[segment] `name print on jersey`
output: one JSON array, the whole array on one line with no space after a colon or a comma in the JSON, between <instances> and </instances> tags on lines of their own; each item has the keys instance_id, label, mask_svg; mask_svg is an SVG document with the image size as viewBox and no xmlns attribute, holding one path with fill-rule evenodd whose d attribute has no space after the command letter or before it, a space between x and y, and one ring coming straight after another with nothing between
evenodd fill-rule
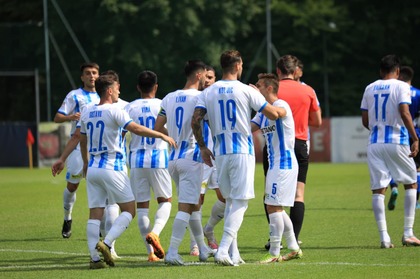
<instances>
[{"instance_id":1,"label":"name print on jersey","mask_svg":"<svg viewBox=\"0 0 420 279\"><path fill-rule=\"evenodd\" d=\"M229 94L233 93L233 87L220 87L218 93L221 94Z\"/></svg>"}]
</instances>

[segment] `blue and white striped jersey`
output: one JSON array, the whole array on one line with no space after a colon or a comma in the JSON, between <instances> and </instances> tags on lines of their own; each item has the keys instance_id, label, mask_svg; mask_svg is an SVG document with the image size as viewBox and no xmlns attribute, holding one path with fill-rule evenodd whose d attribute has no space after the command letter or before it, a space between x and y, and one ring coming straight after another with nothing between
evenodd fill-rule
<instances>
[{"instance_id":1,"label":"blue and white striped jersey","mask_svg":"<svg viewBox=\"0 0 420 279\"><path fill-rule=\"evenodd\" d=\"M297 161L294 150L295 140L295 131L293 115L289 105L284 100L278 100L273 103L274 106L285 108L286 112L286 116L273 121L269 119L259 112L251 121L257 125L261 130L262 133L266 140L267 146L269 169L292 169L298 167Z\"/></svg>"},{"instance_id":2,"label":"blue and white striped jersey","mask_svg":"<svg viewBox=\"0 0 420 279\"><path fill-rule=\"evenodd\" d=\"M394 144L409 145L409 135L407 129L404 124L399 111L399 104L411 104L411 93L409 85L402 81L394 79L387 80L378 80L368 85L365 90L361 104L361 110L368 110L370 136L369 137L369 144L380 143L389 143Z\"/></svg>"},{"instance_id":3,"label":"blue and white striped jersey","mask_svg":"<svg viewBox=\"0 0 420 279\"><path fill-rule=\"evenodd\" d=\"M198 162L202 162L199 148L191 128L191 122L197 97L201 92L195 89L189 89L187 90L178 90L168 94L163 99L161 105L161 110L158 114L166 117L167 121L166 126L167 124L168 135L176 141L178 147L171 149L169 160L184 159L189 159Z\"/></svg>"},{"instance_id":4,"label":"blue and white striped jersey","mask_svg":"<svg viewBox=\"0 0 420 279\"><path fill-rule=\"evenodd\" d=\"M75 89L68 93L58 111L58 113L65 115L73 114L78 112L82 112L85 106L89 104L98 104L100 99L99 95L95 92L91 92L87 91L82 88ZM71 131L71 135L73 134L76 128L77 121L72 121Z\"/></svg>"},{"instance_id":5,"label":"blue and white striped jersey","mask_svg":"<svg viewBox=\"0 0 420 279\"><path fill-rule=\"evenodd\" d=\"M132 138L130 144L130 155L129 160L130 168L168 168L168 144L163 140L156 138L139 136L132 133ZM132 119L137 123L151 129L154 129L156 118L159 112L161 103L160 99L155 98L153 99L138 99L128 104L125 108Z\"/></svg>"},{"instance_id":6,"label":"blue and white striped jersey","mask_svg":"<svg viewBox=\"0 0 420 279\"><path fill-rule=\"evenodd\" d=\"M105 104L100 106L96 105L88 106L82 111L80 125L81 134L87 135L88 151L90 155L89 162L89 167L109 169L117 171L121 171L126 170L126 158L124 148L124 140L122 134L123 130L132 120L126 111L119 106L114 104Z\"/></svg>"},{"instance_id":7,"label":"blue and white striped jersey","mask_svg":"<svg viewBox=\"0 0 420 279\"><path fill-rule=\"evenodd\" d=\"M204 108L207 112L209 123L213 137L214 145L214 155L217 156L229 154L237 154L242 153L254 155L254 147L250 125L251 114L252 110L260 111L265 107L267 103L264 97L255 89L239 81L219 80L209 87L205 89L198 99L196 108Z\"/></svg>"}]
</instances>

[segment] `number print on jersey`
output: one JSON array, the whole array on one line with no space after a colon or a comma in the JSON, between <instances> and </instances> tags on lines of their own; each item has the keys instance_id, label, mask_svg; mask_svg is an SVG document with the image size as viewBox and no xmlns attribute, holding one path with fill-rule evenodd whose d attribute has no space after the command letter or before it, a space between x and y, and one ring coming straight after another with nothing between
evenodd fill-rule
<instances>
[{"instance_id":1,"label":"number print on jersey","mask_svg":"<svg viewBox=\"0 0 420 279\"><path fill-rule=\"evenodd\" d=\"M182 127L184 111L184 108L182 107L177 107L175 111L176 120L175 118L177 129L178 127L178 135L180 134Z\"/></svg>"},{"instance_id":2,"label":"number print on jersey","mask_svg":"<svg viewBox=\"0 0 420 279\"><path fill-rule=\"evenodd\" d=\"M86 127L89 130L90 136L89 152L106 151L107 149L107 147L103 147L102 144L103 136L105 125L103 121L98 121L95 128L94 125L92 122L88 122ZM99 127L99 137L98 146L93 147L93 137L94 133Z\"/></svg>"},{"instance_id":3,"label":"number print on jersey","mask_svg":"<svg viewBox=\"0 0 420 279\"><path fill-rule=\"evenodd\" d=\"M272 186L272 193L274 196L277 192L277 183L273 183Z\"/></svg>"},{"instance_id":4,"label":"number print on jersey","mask_svg":"<svg viewBox=\"0 0 420 279\"><path fill-rule=\"evenodd\" d=\"M138 118L139 120L140 125L141 125L153 130L155 125L155 119L153 116L149 116L144 119L144 117L140 117ZM146 144L151 145L153 145L155 142L156 138L148 137L141 137L141 145L144 145L144 141L146 140Z\"/></svg>"},{"instance_id":5,"label":"number print on jersey","mask_svg":"<svg viewBox=\"0 0 420 279\"><path fill-rule=\"evenodd\" d=\"M374 94L375 102L375 118L377 122L379 119L379 110L381 113L381 119L379 120L385 121L386 119L386 105L390 94L388 93L385 93L381 94ZM381 110L378 109L381 107Z\"/></svg>"},{"instance_id":6,"label":"number print on jersey","mask_svg":"<svg viewBox=\"0 0 420 279\"><path fill-rule=\"evenodd\" d=\"M224 130L228 129L227 128L226 124L228 120L230 123L230 128L231 130L235 129L236 123L236 105L235 101L230 99L225 102L224 100L220 100L218 101L220 108L222 125L222 129Z\"/></svg>"}]
</instances>

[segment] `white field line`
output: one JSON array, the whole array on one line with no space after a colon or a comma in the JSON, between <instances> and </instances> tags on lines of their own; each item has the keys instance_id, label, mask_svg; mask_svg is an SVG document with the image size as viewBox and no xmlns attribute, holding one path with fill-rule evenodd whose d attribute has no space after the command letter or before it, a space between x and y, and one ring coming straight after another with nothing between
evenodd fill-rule
<instances>
[{"instance_id":1,"label":"white field line","mask_svg":"<svg viewBox=\"0 0 420 279\"><path fill-rule=\"evenodd\" d=\"M368 266L391 267L420 267L420 263L418 264L389 264L375 263L371 264L363 263L339 262L306 262L299 260L290 262L286 265L320 265L339 266ZM88 263L84 264L57 264L35 265L18 265L0 266L0 270L21 269L46 268L57 267L59 268L64 267L72 267L77 266L84 267L88 265ZM35 250L9 249L0 249L0 252L19 253L38 253L61 255L65 255L84 256L89 257L88 253L77 253L57 251ZM210 265L214 265L214 262L210 260L209 262L185 262L185 266ZM145 257L141 257L123 256L122 258L142 261L146 261L148 259ZM246 263L246 265L262 265L257 262L253 262L251 263ZM153 264L145 262L144 265L153 266ZM163 266L161 261L158 266Z\"/></svg>"}]
</instances>

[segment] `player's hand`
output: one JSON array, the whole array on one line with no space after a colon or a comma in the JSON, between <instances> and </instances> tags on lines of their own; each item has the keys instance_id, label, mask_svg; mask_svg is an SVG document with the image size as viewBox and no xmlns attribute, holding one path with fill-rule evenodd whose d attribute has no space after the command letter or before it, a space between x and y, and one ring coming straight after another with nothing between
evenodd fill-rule
<instances>
[{"instance_id":1,"label":"player's hand","mask_svg":"<svg viewBox=\"0 0 420 279\"><path fill-rule=\"evenodd\" d=\"M203 160L204 163L210 167L214 167L213 166L212 160L215 160L213 153L206 147L202 147L204 148L200 148L201 156Z\"/></svg>"},{"instance_id":2,"label":"player's hand","mask_svg":"<svg viewBox=\"0 0 420 279\"><path fill-rule=\"evenodd\" d=\"M58 160L53 164L51 168L52 172L52 174L55 178L56 175L59 175L64 168L64 162L60 159Z\"/></svg>"},{"instance_id":3,"label":"player's hand","mask_svg":"<svg viewBox=\"0 0 420 279\"><path fill-rule=\"evenodd\" d=\"M409 157L416 157L419 151L419 141L417 140L418 141L414 141L411 146L411 154L410 152Z\"/></svg>"},{"instance_id":4,"label":"player's hand","mask_svg":"<svg viewBox=\"0 0 420 279\"><path fill-rule=\"evenodd\" d=\"M171 147L176 148L177 148L177 145L174 139L170 137L163 134L163 135L162 139L168 143Z\"/></svg>"},{"instance_id":5,"label":"player's hand","mask_svg":"<svg viewBox=\"0 0 420 279\"><path fill-rule=\"evenodd\" d=\"M80 118L80 114L81 116L80 112L78 112L76 113L71 115L70 118L72 121L78 121Z\"/></svg>"}]
</instances>

